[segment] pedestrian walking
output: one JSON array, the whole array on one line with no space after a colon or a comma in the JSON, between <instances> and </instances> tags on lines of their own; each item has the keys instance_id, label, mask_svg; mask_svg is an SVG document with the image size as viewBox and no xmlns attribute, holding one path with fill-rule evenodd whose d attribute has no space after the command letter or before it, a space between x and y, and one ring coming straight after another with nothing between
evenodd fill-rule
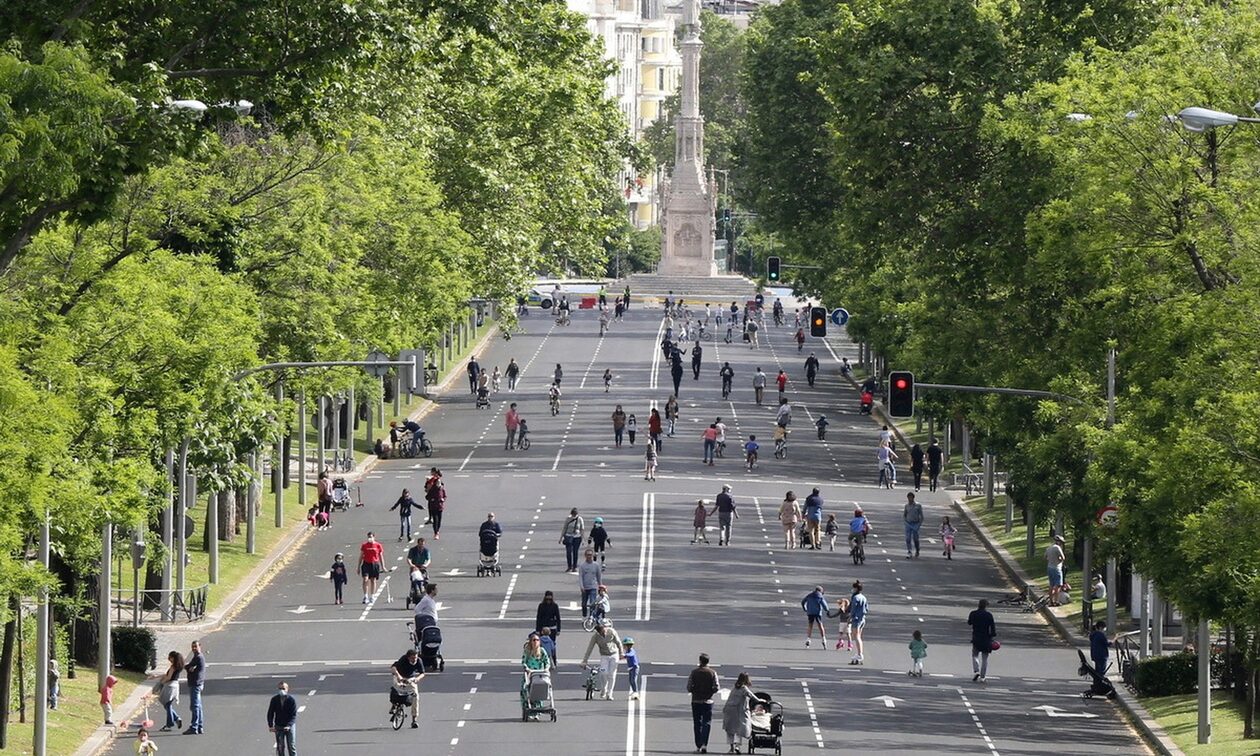
<instances>
[{"instance_id":1,"label":"pedestrian walking","mask_svg":"<svg viewBox=\"0 0 1260 756\"><path fill-rule=\"evenodd\" d=\"M756 405L761 405L763 401L764 390L767 383L767 377L759 366L753 378L753 385L755 396Z\"/></svg>"},{"instance_id":2,"label":"pedestrian walking","mask_svg":"<svg viewBox=\"0 0 1260 756\"><path fill-rule=\"evenodd\" d=\"M739 515L736 506L730 493L732 487L726 483L716 498L714 508L709 514L717 513L719 517L719 546L730 545L732 523L733 519L738 519Z\"/></svg>"},{"instance_id":3,"label":"pedestrian walking","mask_svg":"<svg viewBox=\"0 0 1260 756\"><path fill-rule=\"evenodd\" d=\"M561 615L559 605L555 602L553 591L547 590L537 608L536 617L536 631L542 636L552 638L552 647L548 650L554 664L557 659L555 641L561 631Z\"/></svg>"},{"instance_id":4,"label":"pedestrian walking","mask_svg":"<svg viewBox=\"0 0 1260 756\"><path fill-rule=\"evenodd\" d=\"M905 528L906 558L918 558L920 551L920 531L924 517L923 508L915 499L914 493L907 492L907 501L903 509L903 517Z\"/></svg>"},{"instance_id":5,"label":"pedestrian walking","mask_svg":"<svg viewBox=\"0 0 1260 756\"><path fill-rule=\"evenodd\" d=\"M680 358L671 360L671 378L673 383L675 396L680 395L680 388L684 370L682 363ZM678 350L675 350L674 355L676 356L680 354Z\"/></svg>"},{"instance_id":6,"label":"pedestrian walking","mask_svg":"<svg viewBox=\"0 0 1260 756\"><path fill-rule=\"evenodd\" d=\"M804 513L806 532L809 538L811 551L821 549L821 528L823 508L824 504L819 490L816 486L805 499Z\"/></svg>"},{"instance_id":7,"label":"pedestrian walking","mask_svg":"<svg viewBox=\"0 0 1260 756\"><path fill-rule=\"evenodd\" d=\"M603 618L597 625L590 638L587 649L580 664L584 667L588 665L592 652L598 650L599 658L599 676L601 683L600 700L613 700L613 696L618 666L624 648L618 635L610 620Z\"/></svg>"},{"instance_id":8,"label":"pedestrian walking","mask_svg":"<svg viewBox=\"0 0 1260 756\"><path fill-rule=\"evenodd\" d=\"M168 655L168 667L158 683L158 690L159 702L163 707L166 713L165 723L160 731L165 732L175 728L182 727L183 721L176 710L180 700L179 685L179 676L183 671L185 664L183 656L178 651L170 651Z\"/></svg>"},{"instance_id":9,"label":"pedestrian walking","mask_svg":"<svg viewBox=\"0 0 1260 756\"><path fill-rule=\"evenodd\" d=\"M514 402L510 404L505 416L506 437L504 448L506 450L514 449L517 441L517 434L520 423L520 416L517 410L517 404Z\"/></svg>"},{"instance_id":10,"label":"pedestrian walking","mask_svg":"<svg viewBox=\"0 0 1260 756\"><path fill-rule=\"evenodd\" d=\"M739 754L739 746L752 736L752 708L755 701L760 700L752 691L750 676L745 672L741 672L737 677L735 684L723 706L723 729L727 737L730 752Z\"/></svg>"},{"instance_id":11,"label":"pedestrian walking","mask_svg":"<svg viewBox=\"0 0 1260 756\"><path fill-rule=\"evenodd\" d=\"M624 652L624 657L627 665L628 681L631 691L629 698L636 701L639 697L639 686L640 664L637 652L635 648L635 640L628 636L622 639L622 645Z\"/></svg>"},{"instance_id":12,"label":"pedestrian walking","mask_svg":"<svg viewBox=\"0 0 1260 756\"><path fill-rule=\"evenodd\" d=\"M667 436L672 438L675 434L677 421L679 413L679 407L676 395L672 395L667 401L665 407L665 417L668 424Z\"/></svg>"},{"instance_id":13,"label":"pedestrian walking","mask_svg":"<svg viewBox=\"0 0 1260 756\"><path fill-rule=\"evenodd\" d=\"M933 492L937 490L938 482L938 477L941 471L944 453L935 437L933 437L927 450L928 464L929 490Z\"/></svg>"},{"instance_id":14,"label":"pedestrian walking","mask_svg":"<svg viewBox=\"0 0 1260 756\"><path fill-rule=\"evenodd\" d=\"M50 658L47 671L48 698L47 705L49 709L55 711L58 707L60 674L58 661L54 658Z\"/></svg>"},{"instance_id":15,"label":"pedestrian walking","mask_svg":"<svg viewBox=\"0 0 1260 756\"><path fill-rule=\"evenodd\" d=\"M921 630L915 630L912 635L912 639L908 645L910 651L911 661L911 668L908 673L909 676L918 677L922 677L923 673L924 660L927 654L927 644L923 639Z\"/></svg>"},{"instance_id":16,"label":"pedestrian walking","mask_svg":"<svg viewBox=\"0 0 1260 756\"><path fill-rule=\"evenodd\" d=\"M617 404L614 411L611 416L613 427L615 448L621 448L623 435L625 427L627 421L627 417L621 405Z\"/></svg>"},{"instance_id":17,"label":"pedestrian walking","mask_svg":"<svg viewBox=\"0 0 1260 756\"><path fill-rule=\"evenodd\" d=\"M800 603L807 619L807 635L805 641L805 646L810 647L815 626L819 631L821 647L825 649L826 645L825 627L823 621L823 615L830 611L824 595L824 589L820 586L816 586L813 590L802 599Z\"/></svg>"},{"instance_id":18,"label":"pedestrian walking","mask_svg":"<svg viewBox=\"0 0 1260 756\"><path fill-rule=\"evenodd\" d=\"M924 470L925 454L921 446L917 442L910 448L911 466L911 470L914 481L914 489L916 493L920 490Z\"/></svg>"},{"instance_id":19,"label":"pedestrian walking","mask_svg":"<svg viewBox=\"0 0 1260 756\"><path fill-rule=\"evenodd\" d=\"M749 320L746 315L745 324L746 332L748 337L748 341L750 345L750 349L758 349L758 336L759 326L755 320Z\"/></svg>"},{"instance_id":20,"label":"pedestrian walking","mask_svg":"<svg viewBox=\"0 0 1260 756\"><path fill-rule=\"evenodd\" d=\"M606 549L611 548L611 539L607 531L604 526L604 521L602 517L596 517L593 521L593 525L589 534L587 541L598 557L601 566L605 564L606 560Z\"/></svg>"},{"instance_id":21,"label":"pedestrian walking","mask_svg":"<svg viewBox=\"0 0 1260 756\"><path fill-rule=\"evenodd\" d=\"M432 468L430 478L426 485L425 495L428 514L428 522L432 525L435 540L440 540L440 531L447 495L441 471L436 468Z\"/></svg>"},{"instance_id":22,"label":"pedestrian walking","mask_svg":"<svg viewBox=\"0 0 1260 756\"><path fill-rule=\"evenodd\" d=\"M645 461L645 480L655 481L658 459L659 437L656 444L649 443L646 448Z\"/></svg>"},{"instance_id":23,"label":"pedestrian walking","mask_svg":"<svg viewBox=\"0 0 1260 756\"><path fill-rule=\"evenodd\" d=\"M711 467L715 464L714 460L716 452L717 442L719 432L715 423L714 423L702 432L703 448L703 462Z\"/></svg>"},{"instance_id":24,"label":"pedestrian walking","mask_svg":"<svg viewBox=\"0 0 1260 756\"><path fill-rule=\"evenodd\" d=\"M360 557L357 572L362 577L363 597L363 604L368 604L374 599L379 578L383 559L383 546L376 541L373 531L368 531L367 540L360 545Z\"/></svg>"},{"instance_id":25,"label":"pedestrian walking","mask_svg":"<svg viewBox=\"0 0 1260 756\"><path fill-rule=\"evenodd\" d=\"M957 528L951 524L949 516L943 516L942 521L938 532L941 537L943 546L943 555L952 560L952 553L955 547L955 540L957 532Z\"/></svg>"},{"instance_id":26,"label":"pedestrian walking","mask_svg":"<svg viewBox=\"0 0 1260 756\"><path fill-rule=\"evenodd\" d=\"M734 375L734 371L729 362L725 362L719 372L721 380L722 392L722 398L727 399L731 393Z\"/></svg>"},{"instance_id":27,"label":"pedestrian walking","mask_svg":"<svg viewBox=\"0 0 1260 756\"><path fill-rule=\"evenodd\" d=\"M571 573L577 572L579 554L583 535L585 531L583 518L579 516L578 508L572 508L562 528L560 543L565 546L566 558L566 572Z\"/></svg>"},{"instance_id":28,"label":"pedestrian walking","mask_svg":"<svg viewBox=\"0 0 1260 756\"><path fill-rule=\"evenodd\" d=\"M794 340L795 340L798 346L798 353L803 351L803 346L805 342L805 336L803 328L798 328L794 336Z\"/></svg>"},{"instance_id":29,"label":"pedestrian walking","mask_svg":"<svg viewBox=\"0 0 1260 756\"><path fill-rule=\"evenodd\" d=\"M1051 545L1046 550L1045 554L1047 565L1047 572L1049 588L1049 606L1058 606L1060 602L1060 595L1063 590L1065 557L1063 549L1064 540L1061 535L1056 534Z\"/></svg>"},{"instance_id":30,"label":"pedestrian walking","mask_svg":"<svg viewBox=\"0 0 1260 756\"><path fill-rule=\"evenodd\" d=\"M1098 676L1105 676L1108 666L1110 644L1106 633L1107 625L1105 621L1099 620L1093 624L1093 629L1089 637L1091 652L1091 658Z\"/></svg>"},{"instance_id":31,"label":"pedestrian walking","mask_svg":"<svg viewBox=\"0 0 1260 756\"><path fill-rule=\"evenodd\" d=\"M778 390L780 405L785 401L785 393L788 382L788 378L784 370L780 370L776 377L776 383Z\"/></svg>"},{"instance_id":32,"label":"pedestrian walking","mask_svg":"<svg viewBox=\"0 0 1260 756\"><path fill-rule=\"evenodd\" d=\"M329 570L329 576L334 588L334 605L344 605L343 592L344 587L348 581L348 576L343 554L339 552L334 556L334 561Z\"/></svg>"},{"instance_id":33,"label":"pedestrian walking","mask_svg":"<svg viewBox=\"0 0 1260 756\"><path fill-rule=\"evenodd\" d=\"M275 747L277 756L296 756L296 731L298 711L296 700L290 695L288 683L281 681L278 686L278 691L270 700L267 712L267 723L269 731L275 735Z\"/></svg>"},{"instance_id":34,"label":"pedestrian walking","mask_svg":"<svg viewBox=\"0 0 1260 756\"><path fill-rule=\"evenodd\" d=\"M185 663L185 671L189 693L190 719L190 727L182 734L203 734L204 726L204 715L202 697L204 686L206 663L205 658L198 640L193 640L190 646L190 654Z\"/></svg>"},{"instance_id":35,"label":"pedestrian walking","mask_svg":"<svg viewBox=\"0 0 1260 756\"><path fill-rule=\"evenodd\" d=\"M698 340L691 350L691 366L693 373L693 379L698 380L700 376L702 360L702 356L703 350Z\"/></svg>"},{"instance_id":36,"label":"pedestrian walking","mask_svg":"<svg viewBox=\"0 0 1260 756\"><path fill-rule=\"evenodd\" d=\"M514 358L510 358L509 363L505 369L505 375L507 379L507 387L509 392L515 392L520 369Z\"/></svg>"},{"instance_id":37,"label":"pedestrian walking","mask_svg":"<svg viewBox=\"0 0 1260 756\"><path fill-rule=\"evenodd\" d=\"M707 544L709 543L706 532L706 527L708 512L706 500L699 499L693 514L693 537L690 543L695 544L701 540Z\"/></svg>"},{"instance_id":38,"label":"pedestrian walking","mask_svg":"<svg viewBox=\"0 0 1260 756\"><path fill-rule=\"evenodd\" d=\"M561 383L563 375L561 364L557 363L553 372L553 384L558 387Z\"/></svg>"},{"instance_id":39,"label":"pedestrian walking","mask_svg":"<svg viewBox=\"0 0 1260 756\"><path fill-rule=\"evenodd\" d=\"M784 549L797 549L797 531L802 515L802 510L793 491L788 490L778 512L778 517L784 533Z\"/></svg>"},{"instance_id":40,"label":"pedestrian walking","mask_svg":"<svg viewBox=\"0 0 1260 756\"><path fill-rule=\"evenodd\" d=\"M997 634L995 622L992 614L988 610L988 601L984 599L979 599L978 608L969 614L967 621L972 630L971 647L972 645L973 682L986 682L988 663L990 654L998 644L995 639Z\"/></svg>"},{"instance_id":41,"label":"pedestrian walking","mask_svg":"<svg viewBox=\"0 0 1260 756\"><path fill-rule=\"evenodd\" d=\"M707 654L701 653L698 660L700 665L690 672L687 684L687 690L691 697L694 741L697 753L707 753L707 746L711 729L713 701L720 689L720 681L715 671L709 666L710 658Z\"/></svg>"},{"instance_id":42,"label":"pedestrian walking","mask_svg":"<svg viewBox=\"0 0 1260 756\"><path fill-rule=\"evenodd\" d=\"M849 603L850 620L849 624L854 646L854 655L850 661L851 665L862 665L864 661L864 630L866 622L868 609L868 602L863 590L862 581L855 581Z\"/></svg>"},{"instance_id":43,"label":"pedestrian walking","mask_svg":"<svg viewBox=\"0 0 1260 756\"><path fill-rule=\"evenodd\" d=\"M813 388L815 385L816 378L820 365L819 361L815 353L811 352L805 363L805 371L809 387Z\"/></svg>"},{"instance_id":44,"label":"pedestrian walking","mask_svg":"<svg viewBox=\"0 0 1260 756\"><path fill-rule=\"evenodd\" d=\"M470 387L470 393L476 394L481 368L474 355L470 357L467 367L468 378Z\"/></svg>"},{"instance_id":45,"label":"pedestrian walking","mask_svg":"<svg viewBox=\"0 0 1260 756\"><path fill-rule=\"evenodd\" d=\"M649 432L650 442L654 445L657 452L661 451L662 421L659 411L655 408L650 410L649 423Z\"/></svg>"},{"instance_id":46,"label":"pedestrian walking","mask_svg":"<svg viewBox=\"0 0 1260 756\"><path fill-rule=\"evenodd\" d=\"M502 375L498 366L496 365L493 370L490 380L493 393L497 394L500 390L501 379Z\"/></svg>"},{"instance_id":47,"label":"pedestrian walking","mask_svg":"<svg viewBox=\"0 0 1260 756\"><path fill-rule=\"evenodd\" d=\"M613 374L611 373L611 369L606 368L603 375L603 381L605 390L605 394L610 392L611 385L613 378Z\"/></svg>"},{"instance_id":48,"label":"pedestrian walking","mask_svg":"<svg viewBox=\"0 0 1260 756\"><path fill-rule=\"evenodd\" d=\"M634 414L630 414L626 422L625 431L631 446L635 445L635 440L637 432L637 420Z\"/></svg>"},{"instance_id":49,"label":"pedestrian walking","mask_svg":"<svg viewBox=\"0 0 1260 756\"><path fill-rule=\"evenodd\" d=\"M325 521L331 525L332 493L332 481L329 479L327 471L321 470L318 475L317 484L317 501L318 511L326 515Z\"/></svg>"},{"instance_id":50,"label":"pedestrian walking","mask_svg":"<svg viewBox=\"0 0 1260 756\"><path fill-rule=\"evenodd\" d=\"M404 488L398 500L391 506L389 511L398 510L400 521L398 541L411 540L411 512L413 507L417 506L408 489Z\"/></svg>"},{"instance_id":51,"label":"pedestrian walking","mask_svg":"<svg viewBox=\"0 0 1260 756\"><path fill-rule=\"evenodd\" d=\"M627 284L624 289L623 296L623 304L626 310L630 309L631 294L631 290L629 285Z\"/></svg>"},{"instance_id":52,"label":"pedestrian walking","mask_svg":"<svg viewBox=\"0 0 1260 756\"><path fill-rule=\"evenodd\" d=\"M824 534L828 541L829 547L829 551L834 552L835 542L839 533L839 526L834 513L829 513L824 528Z\"/></svg>"}]
</instances>

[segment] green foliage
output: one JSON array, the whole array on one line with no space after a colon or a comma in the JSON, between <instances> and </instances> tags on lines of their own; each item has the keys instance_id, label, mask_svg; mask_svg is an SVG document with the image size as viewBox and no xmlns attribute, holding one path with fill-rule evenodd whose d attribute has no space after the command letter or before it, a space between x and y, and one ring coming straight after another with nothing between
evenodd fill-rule
<instances>
[{"instance_id":1,"label":"green foliage","mask_svg":"<svg viewBox=\"0 0 1260 756\"><path fill-rule=\"evenodd\" d=\"M113 657L117 666L124 669L142 673L147 672L152 666L152 660L156 658L156 637L153 631L146 627L117 626L112 628L112 645Z\"/></svg>"},{"instance_id":2,"label":"green foliage","mask_svg":"<svg viewBox=\"0 0 1260 756\"><path fill-rule=\"evenodd\" d=\"M611 277L620 277L631 273L654 271L660 259L662 238L660 228L655 226L639 230L626 223L626 226L609 239L608 265L605 274Z\"/></svg>"},{"instance_id":3,"label":"green foliage","mask_svg":"<svg viewBox=\"0 0 1260 756\"><path fill-rule=\"evenodd\" d=\"M1176 654L1161 656L1153 656L1140 660L1136 663L1134 684L1140 696L1163 696L1188 694L1196 692L1198 688L1198 655L1192 652L1181 652ZM1219 684L1224 668L1224 654L1220 652L1213 652L1210 660L1213 685Z\"/></svg>"}]
</instances>

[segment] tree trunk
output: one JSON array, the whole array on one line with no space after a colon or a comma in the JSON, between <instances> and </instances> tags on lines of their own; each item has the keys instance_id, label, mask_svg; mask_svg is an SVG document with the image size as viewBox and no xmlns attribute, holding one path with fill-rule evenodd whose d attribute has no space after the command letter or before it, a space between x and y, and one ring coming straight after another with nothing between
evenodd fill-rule
<instances>
[{"instance_id":1,"label":"tree trunk","mask_svg":"<svg viewBox=\"0 0 1260 756\"><path fill-rule=\"evenodd\" d=\"M239 536L242 532L242 523L248 518L248 512L249 488L237 488L234 493L234 527L232 533Z\"/></svg>"},{"instance_id":2,"label":"tree trunk","mask_svg":"<svg viewBox=\"0 0 1260 756\"><path fill-rule=\"evenodd\" d=\"M1250 640L1250 652L1246 656L1246 660L1249 664L1248 671L1247 699L1244 708L1244 739L1251 739L1256 737L1255 726L1255 716L1257 708L1257 689L1260 685L1260 627L1251 629Z\"/></svg>"},{"instance_id":3,"label":"tree trunk","mask_svg":"<svg viewBox=\"0 0 1260 756\"><path fill-rule=\"evenodd\" d=\"M16 632L16 619L19 615L20 605L18 598L14 595L9 598L9 609L11 616L4 628L3 641L0 647L0 710L0 749L7 748L7 730L9 722L9 702L11 698L11 692L13 657Z\"/></svg>"},{"instance_id":4,"label":"tree trunk","mask_svg":"<svg viewBox=\"0 0 1260 756\"><path fill-rule=\"evenodd\" d=\"M220 491L217 496L218 516L218 537L221 542L232 542L237 531L236 522L237 498L235 489Z\"/></svg>"},{"instance_id":5,"label":"tree trunk","mask_svg":"<svg viewBox=\"0 0 1260 756\"><path fill-rule=\"evenodd\" d=\"M16 629L17 641L17 672L18 694L19 723L26 724L25 681L24 627L19 603Z\"/></svg>"}]
</instances>

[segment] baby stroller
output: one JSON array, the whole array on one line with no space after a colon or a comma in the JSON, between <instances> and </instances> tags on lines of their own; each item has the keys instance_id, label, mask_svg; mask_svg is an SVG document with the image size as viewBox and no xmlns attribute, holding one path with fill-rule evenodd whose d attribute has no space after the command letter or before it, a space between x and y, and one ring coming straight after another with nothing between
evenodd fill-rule
<instances>
[{"instance_id":1,"label":"baby stroller","mask_svg":"<svg viewBox=\"0 0 1260 756\"><path fill-rule=\"evenodd\" d=\"M478 409L486 408L490 408L489 393L489 389L483 385L477 388L476 397L476 403L475 407Z\"/></svg>"},{"instance_id":2,"label":"baby stroller","mask_svg":"<svg viewBox=\"0 0 1260 756\"><path fill-rule=\"evenodd\" d=\"M425 627L420 631L419 650L420 659L426 672L444 671L444 659L441 653L442 635L439 627L435 625L430 625Z\"/></svg>"},{"instance_id":3,"label":"baby stroller","mask_svg":"<svg viewBox=\"0 0 1260 756\"><path fill-rule=\"evenodd\" d=\"M479 551L479 561L477 572L477 577L494 576L501 576L502 572L499 562L498 534L488 530L482 532Z\"/></svg>"},{"instance_id":4,"label":"baby stroller","mask_svg":"<svg viewBox=\"0 0 1260 756\"><path fill-rule=\"evenodd\" d=\"M522 721L527 721L530 716L543 715L549 715L552 722L556 721L557 715L554 705L553 691L550 670L527 670L524 686L524 697L522 703Z\"/></svg>"},{"instance_id":5,"label":"baby stroller","mask_svg":"<svg viewBox=\"0 0 1260 756\"><path fill-rule=\"evenodd\" d=\"M406 600L406 608L409 609L413 606L418 605L423 595L425 583L427 582L427 575L424 570L416 568L410 571L410 586Z\"/></svg>"},{"instance_id":6,"label":"baby stroller","mask_svg":"<svg viewBox=\"0 0 1260 756\"><path fill-rule=\"evenodd\" d=\"M1113 700L1117 695L1114 685L1105 675L1099 674L1092 663L1086 657L1082 651L1078 649L1078 656L1080 660L1080 666L1077 674L1082 677L1087 676L1091 678L1091 685L1089 689L1082 693L1082 697L1088 699L1097 696L1102 696Z\"/></svg>"},{"instance_id":7,"label":"baby stroller","mask_svg":"<svg viewBox=\"0 0 1260 756\"><path fill-rule=\"evenodd\" d=\"M747 750L749 754L754 754L756 748L773 748L776 755L781 753L781 741L784 715L782 706L765 693L758 693L750 703L752 718L752 728Z\"/></svg>"},{"instance_id":8,"label":"baby stroller","mask_svg":"<svg viewBox=\"0 0 1260 756\"><path fill-rule=\"evenodd\" d=\"M345 478L338 477L333 479L331 494L333 511L348 511L351 503L351 498Z\"/></svg>"}]
</instances>

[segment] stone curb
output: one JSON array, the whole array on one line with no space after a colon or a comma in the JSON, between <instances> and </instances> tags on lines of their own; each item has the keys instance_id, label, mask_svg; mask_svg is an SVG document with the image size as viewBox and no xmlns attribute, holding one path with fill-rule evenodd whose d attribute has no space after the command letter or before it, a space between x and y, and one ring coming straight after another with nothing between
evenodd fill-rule
<instances>
[{"instance_id":1,"label":"stone curb","mask_svg":"<svg viewBox=\"0 0 1260 756\"><path fill-rule=\"evenodd\" d=\"M1185 756L1183 752L1124 684L1116 685L1117 701L1126 714L1128 720L1139 732L1153 749L1163 756ZM1009 579L1022 591L1029 590L1031 581L1023 570L997 542L959 495L955 494L951 496L955 509L977 534L981 542ZM1067 623L1064 619L1047 607L1043 607L1038 613L1069 646L1075 647L1081 638Z\"/></svg>"},{"instance_id":2,"label":"stone curb","mask_svg":"<svg viewBox=\"0 0 1260 756\"><path fill-rule=\"evenodd\" d=\"M157 646L160 650L164 645L163 638L197 636L204 635L220 629L248 604L248 600L270 580L280 559L296 550L311 532L305 522L299 522L242 580L240 585L232 592L218 611L201 622L152 628L157 636ZM160 676L155 669L125 701L115 707L115 719L133 720L135 715L142 710L144 698L152 694L151 682ZM74 756L91 756L103 752L120 733L119 729L101 727L90 735L74 752ZM474 345L467 356L454 365L447 377L434 388L438 391L445 390L456 377L462 375L461 371L471 357L484 347L500 329L495 322ZM368 473L379 461L375 455L368 455L351 473L357 477ZM437 406L435 402L428 401L408 415L409 419L420 420Z\"/></svg>"}]
</instances>

